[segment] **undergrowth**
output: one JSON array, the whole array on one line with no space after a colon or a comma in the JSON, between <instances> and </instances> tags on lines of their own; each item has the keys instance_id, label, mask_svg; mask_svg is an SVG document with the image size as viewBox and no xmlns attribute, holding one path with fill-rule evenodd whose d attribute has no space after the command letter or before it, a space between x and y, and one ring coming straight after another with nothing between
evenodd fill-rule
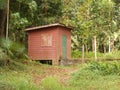
<instances>
[{"instance_id":1,"label":"undergrowth","mask_svg":"<svg viewBox=\"0 0 120 90\"><path fill-rule=\"evenodd\" d=\"M35 83L33 81L32 71L34 71L34 73L39 74L43 71L43 70L36 67L38 65L42 67L40 63L34 62L28 61L30 60L26 61L25 59L24 63L21 61L22 62L18 61L20 62L11 61L10 64L11 65L5 66L0 67L0 90L40 90L40 86L35 85Z\"/></svg>"},{"instance_id":2,"label":"undergrowth","mask_svg":"<svg viewBox=\"0 0 120 90\"><path fill-rule=\"evenodd\" d=\"M110 60L114 59L112 60L119 59L120 59L120 51L116 50L113 51L104 53L97 52L97 58L103 60L108 59L112 59ZM93 60L95 56L95 53L91 51L87 52L84 52L84 58L91 60ZM72 58L82 58L82 52L78 50L73 50L71 56L72 54Z\"/></svg>"},{"instance_id":3,"label":"undergrowth","mask_svg":"<svg viewBox=\"0 0 120 90\"><path fill-rule=\"evenodd\" d=\"M72 54L72 58L82 58L82 52L78 50L73 50L71 56ZM84 57L86 58L93 59L94 57L94 52L90 52L92 51L88 52L84 52ZM102 56L103 58L103 53L97 52L97 57L101 58Z\"/></svg>"},{"instance_id":4,"label":"undergrowth","mask_svg":"<svg viewBox=\"0 0 120 90\"><path fill-rule=\"evenodd\" d=\"M72 74L72 76L70 80L69 81L70 86L72 85L74 87L79 87L80 89L81 90L119 90L119 86L117 86L120 81L120 63L116 61L114 62L92 62L88 64L86 64L82 67L81 68L80 70Z\"/></svg>"},{"instance_id":5,"label":"undergrowth","mask_svg":"<svg viewBox=\"0 0 120 90\"><path fill-rule=\"evenodd\" d=\"M34 80L32 74L34 75L35 74L39 75L43 73L44 73L44 68L48 68L53 66L43 65L42 65L36 62L32 62L28 61L29 62L23 62L25 63L21 62L23 69L20 69L20 67L17 67L17 65L19 65L20 62L18 62L18 64L16 64L16 69L10 68L12 66L6 67L0 67L0 90L119 90L120 74L120 63L116 61L112 62L93 62L86 64L80 65L80 69L76 72L72 73L72 74L69 80L65 82L67 83L65 84L61 83L59 77L55 76L47 76L47 77L42 79L42 81L38 84L40 85L36 85L33 81ZM13 67L15 68L14 64Z\"/></svg>"},{"instance_id":6,"label":"undergrowth","mask_svg":"<svg viewBox=\"0 0 120 90\"><path fill-rule=\"evenodd\" d=\"M20 74L20 72L17 72L15 71L11 73L9 74L11 75L8 75L9 73L5 74L7 75L2 74L0 76L1 80L0 78L0 90L37 90L38 88L34 85L32 81L32 77L21 72L23 74ZM17 74L19 73L19 75Z\"/></svg>"},{"instance_id":7,"label":"undergrowth","mask_svg":"<svg viewBox=\"0 0 120 90\"><path fill-rule=\"evenodd\" d=\"M120 51L116 50L113 51L108 53L106 53L103 55L103 59L120 59Z\"/></svg>"},{"instance_id":8,"label":"undergrowth","mask_svg":"<svg viewBox=\"0 0 120 90\"><path fill-rule=\"evenodd\" d=\"M41 85L40 83L41 87L40 90L79 90L79 88L70 86L69 85L65 85L59 81L59 78L50 76L46 77L46 78L42 80Z\"/></svg>"},{"instance_id":9,"label":"undergrowth","mask_svg":"<svg viewBox=\"0 0 120 90\"><path fill-rule=\"evenodd\" d=\"M116 61L112 61L114 62L105 62L107 63L103 62L93 62L89 64L85 67L85 70L88 70L93 72L94 73L101 75L120 75L120 64Z\"/></svg>"}]
</instances>

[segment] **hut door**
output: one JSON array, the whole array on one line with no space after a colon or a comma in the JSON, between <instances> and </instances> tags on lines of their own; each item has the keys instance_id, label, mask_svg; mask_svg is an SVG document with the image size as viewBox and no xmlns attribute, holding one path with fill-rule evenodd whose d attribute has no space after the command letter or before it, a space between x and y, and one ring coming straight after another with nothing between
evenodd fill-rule
<instances>
[{"instance_id":1,"label":"hut door","mask_svg":"<svg viewBox=\"0 0 120 90\"><path fill-rule=\"evenodd\" d=\"M65 59L66 59L67 51L67 39L66 35L62 35L62 58Z\"/></svg>"}]
</instances>

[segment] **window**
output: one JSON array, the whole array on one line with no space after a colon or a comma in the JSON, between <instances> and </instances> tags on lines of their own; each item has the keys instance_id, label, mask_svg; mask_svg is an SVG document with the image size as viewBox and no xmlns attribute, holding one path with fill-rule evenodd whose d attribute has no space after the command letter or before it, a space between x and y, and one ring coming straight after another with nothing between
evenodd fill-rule
<instances>
[{"instance_id":1,"label":"window","mask_svg":"<svg viewBox=\"0 0 120 90\"><path fill-rule=\"evenodd\" d=\"M52 46L52 35L50 34L42 34L41 37L41 46Z\"/></svg>"}]
</instances>

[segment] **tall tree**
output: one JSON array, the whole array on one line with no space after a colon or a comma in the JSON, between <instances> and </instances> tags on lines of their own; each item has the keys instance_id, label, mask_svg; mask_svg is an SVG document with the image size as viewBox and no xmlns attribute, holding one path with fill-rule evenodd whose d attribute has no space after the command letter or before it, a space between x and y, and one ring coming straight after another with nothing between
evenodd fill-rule
<instances>
[{"instance_id":1,"label":"tall tree","mask_svg":"<svg viewBox=\"0 0 120 90\"><path fill-rule=\"evenodd\" d=\"M6 24L5 26L6 19L7 9L7 5L6 7L7 3L7 0L0 0L0 37L4 36L4 32L5 28Z\"/></svg>"},{"instance_id":2,"label":"tall tree","mask_svg":"<svg viewBox=\"0 0 120 90\"><path fill-rule=\"evenodd\" d=\"M77 0L73 1L71 0L69 3L69 0L67 2L66 0L62 3L66 4L63 11L64 12L62 20L62 22L68 25L72 25L76 27L74 28L77 29L72 32L73 34L73 36L77 37L77 38L79 45L78 49L80 49L82 45L82 52L83 50L82 55L82 60L84 63L84 51L85 47L84 49L85 45L87 47L87 43L89 39L90 35L91 31L90 33L90 29L92 25L92 23L91 18L89 10L90 10L91 2L93 0ZM87 48L85 49L87 50Z\"/></svg>"},{"instance_id":3,"label":"tall tree","mask_svg":"<svg viewBox=\"0 0 120 90\"><path fill-rule=\"evenodd\" d=\"M10 18L10 26L9 28L11 36L14 41L20 41L24 42L25 37L25 33L23 31L24 28L27 27L32 27L36 26L41 25L52 23L58 22L59 20L60 15L61 17L61 0L33 0L11 0L10 7L10 13L11 11ZM19 38L18 36L19 33Z\"/></svg>"}]
</instances>

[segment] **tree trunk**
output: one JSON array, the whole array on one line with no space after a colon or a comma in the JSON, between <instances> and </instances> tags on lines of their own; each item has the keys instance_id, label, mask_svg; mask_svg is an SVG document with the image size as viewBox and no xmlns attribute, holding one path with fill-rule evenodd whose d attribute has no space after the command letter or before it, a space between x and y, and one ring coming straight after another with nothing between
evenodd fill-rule
<instances>
[{"instance_id":1,"label":"tree trunk","mask_svg":"<svg viewBox=\"0 0 120 90\"><path fill-rule=\"evenodd\" d=\"M82 46L82 63L84 63L84 43Z\"/></svg>"},{"instance_id":2,"label":"tree trunk","mask_svg":"<svg viewBox=\"0 0 120 90\"><path fill-rule=\"evenodd\" d=\"M94 44L94 38L92 38L92 51L94 52L95 51Z\"/></svg>"},{"instance_id":3,"label":"tree trunk","mask_svg":"<svg viewBox=\"0 0 120 90\"><path fill-rule=\"evenodd\" d=\"M105 54L106 52L106 47L107 46L103 45L104 51Z\"/></svg>"},{"instance_id":4,"label":"tree trunk","mask_svg":"<svg viewBox=\"0 0 120 90\"><path fill-rule=\"evenodd\" d=\"M4 36L5 25L6 19L7 8L0 10L0 38Z\"/></svg>"},{"instance_id":5,"label":"tree trunk","mask_svg":"<svg viewBox=\"0 0 120 90\"><path fill-rule=\"evenodd\" d=\"M6 40L8 38L8 34L9 22L9 0L7 0L7 16L6 20L7 18L6 27Z\"/></svg>"},{"instance_id":6,"label":"tree trunk","mask_svg":"<svg viewBox=\"0 0 120 90\"><path fill-rule=\"evenodd\" d=\"M111 51L111 41L110 43L111 40L109 35L109 54Z\"/></svg>"},{"instance_id":7,"label":"tree trunk","mask_svg":"<svg viewBox=\"0 0 120 90\"><path fill-rule=\"evenodd\" d=\"M115 47L114 46L114 42L116 41L112 40L111 45L111 51L114 51Z\"/></svg>"},{"instance_id":8,"label":"tree trunk","mask_svg":"<svg viewBox=\"0 0 120 90\"><path fill-rule=\"evenodd\" d=\"M94 50L95 56L95 60L97 60L97 51L96 40L96 36L94 36Z\"/></svg>"},{"instance_id":9,"label":"tree trunk","mask_svg":"<svg viewBox=\"0 0 120 90\"><path fill-rule=\"evenodd\" d=\"M85 45L85 50L87 54L88 52L88 48L86 43Z\"/></svg>"}]
</instances>

